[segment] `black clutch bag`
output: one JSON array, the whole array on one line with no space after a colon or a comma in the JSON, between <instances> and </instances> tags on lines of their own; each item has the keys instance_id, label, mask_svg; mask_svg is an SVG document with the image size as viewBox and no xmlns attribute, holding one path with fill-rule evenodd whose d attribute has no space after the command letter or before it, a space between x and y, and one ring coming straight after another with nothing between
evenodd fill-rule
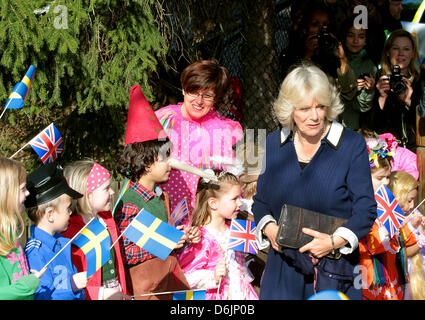
<instances>
[{"instance_id":1,"label":"black clutch bag","mask_svg":"<svg viewBox=\"0 0 425 320\"><path fill-rule=\"evenodd\" d=\"M285 204L281 208L281 214L278 223L279 227L276 239L276 243L283 247L298 249L313 240L313 237L307 235L302 232L302 228L309 228L327 234L332 235L337 228L348 222L348 220L324 214L301 208ZM340 256L339 251L337 256L329 256L337 259Z\"/></svg>"}]
</instances>

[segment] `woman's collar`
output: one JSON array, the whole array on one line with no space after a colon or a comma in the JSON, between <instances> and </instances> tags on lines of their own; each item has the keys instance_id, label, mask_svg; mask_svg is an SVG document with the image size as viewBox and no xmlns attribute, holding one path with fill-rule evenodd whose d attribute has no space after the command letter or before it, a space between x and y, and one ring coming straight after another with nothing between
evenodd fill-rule
<instances>
[{"instance_id":1,"label":"woman's collar","mask_svg":"<svg viewBox=\"0 0 425 320\"><path fill-rule=\"evenodd\" d=\"M339 146L345 129L343 125L338 122L334 120L331 124L328 134L325 136L325 140L330 146L336 150ZM280 134L280 146L282 146L289 140L288 138L292 136L292 131L288 128L283 128L281 129Z\"/></svg>"}]
</instances>

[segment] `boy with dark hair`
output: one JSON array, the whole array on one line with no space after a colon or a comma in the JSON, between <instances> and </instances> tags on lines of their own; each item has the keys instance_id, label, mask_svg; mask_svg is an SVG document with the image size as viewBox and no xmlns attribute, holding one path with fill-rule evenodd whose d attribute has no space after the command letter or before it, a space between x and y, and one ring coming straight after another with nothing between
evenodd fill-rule
<instances>
[{"instance_id":1,"label":"boy with dark hair","mask_svg":"<svg viewBox=\"0 0 425 320\"><path fill-rule=\"evenodd\" d=\"M131 88L125 146L124 150L119 162L121 172L131 180L131 184L117 204L114 217L120 232L124 231L139 212L143 208L166 223L170 220L170 200L168 194L160 188L159 184L167 181L171 170L168 160L171 144L138 84ZM156 292L164 292L191 289L174 255L170 254L165 261L144 250L123 236L121 240L123 259L126 270L127 284L136 299L171 299L170 295L162 295L141 297L137 295ZM175 249L182 248L188 238L188 228Z\"/></svg>"},{"instance_id":2,"label":"boy with dark hair","mask_svg":"<svg viewBox=\"0 0 425 320\"><path fill-rule=\"evenodd\" d=\"M54 162L39 168L27 176L26 182L29 195L25 201L25 205L28 210L28 216L36 224L31 226L31 235L25 248L28 262L30 269L40 270L54 257L56 258L47 266L47 270L40 279L40 284L34 295L34 299L43 300L85 300L84 288L87 282L86 272L78 273L71 261L71 246L69 245L60 252L70 239L65 238L59 234L67 229L71 210L70 210L72 199L79 198L83 195L70 188L65 180L61 166Z\"/></svg>"}]
</instances>

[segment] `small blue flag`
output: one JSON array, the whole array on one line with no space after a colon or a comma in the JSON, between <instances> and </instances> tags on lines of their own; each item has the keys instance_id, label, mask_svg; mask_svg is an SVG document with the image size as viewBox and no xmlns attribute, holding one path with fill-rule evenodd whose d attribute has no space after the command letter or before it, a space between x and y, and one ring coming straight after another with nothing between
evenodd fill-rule
<instances>
[{"instance_id":1,"label":"small blue flag","mask_svg":"<svg viewBox=\"0 0 425 320\"><path fill-rule=\"evenodd\" d=\"M152 254L164 260L165 260L183 236L183 232L164 222L147 211L142 209L132 221L123 233L124 236L137 245Z\"/></svg>"},{"instance_id":2,"label":"small blue flag","mask_svg":"<svg viewBox=\"0 0 425 320\"><path fill-rule=\"evenodd\" d=\"M73 241L73 245L74 244L79 247L86 256L87 266L87 279L92 275L106 263L110 258L110 253L111 239L108 231L106 227L96 219L93 219L80 233Z\"/></svg>"},{"instance_id":3,"label":"small blue flag","mask_svg":"<svg viewBox=\"0 0 425 320\"><path fill-rule=\"evenodd\" d=\"M18 109L24 107L24 102L26 98L32 83L35 73L35 66L31 65L21 81L16 84L8 98L6 102L5 108L10 109Z\"/></svg>"},{"instance_id":4,"label":"small blue flag","mask_svg":"<svg viewBox=\"0 0 425 320\"><path fill-rule=\"evenodd\" d=\"M204 290L188 290L190 291L180 292L175 292L173 295L173 300L205 300L206 298L206 291Z\"/></svg>"}]
</instances>

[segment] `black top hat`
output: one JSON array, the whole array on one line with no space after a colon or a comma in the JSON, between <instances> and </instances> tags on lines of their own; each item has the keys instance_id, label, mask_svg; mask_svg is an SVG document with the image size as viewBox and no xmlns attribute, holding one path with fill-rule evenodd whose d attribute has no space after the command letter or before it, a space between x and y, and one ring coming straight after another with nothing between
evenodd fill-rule
<instances>
[{"instance_id":1,"label":"black top hat","mask_svg":"<svg viewBox=\"0 0 425 320\"><path fill-rule=\"evenodd\" d=\"M83 197L83 195L76 191L70 188L63 174L63 169L58 163L52 162L37 169L26 177L26 187L30 194L25 201L25 207L30 208L46 203L57 198L63 194L66 194L75 199Z\"/></svg>"}]
</instances>

